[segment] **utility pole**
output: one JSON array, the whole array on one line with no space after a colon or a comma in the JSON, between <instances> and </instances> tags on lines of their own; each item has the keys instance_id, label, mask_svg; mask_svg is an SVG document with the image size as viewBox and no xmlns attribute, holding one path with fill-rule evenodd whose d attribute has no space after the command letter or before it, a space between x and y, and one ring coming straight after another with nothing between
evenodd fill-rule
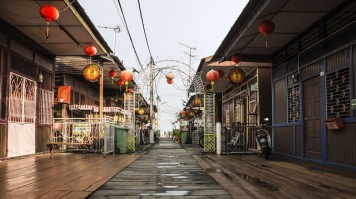
<instances>
[{"instance_id":1,"label":"utility pole","mask_svg":"<svg viewBox=\"0 0 356 199\"><path fill-rule=\"evenodd\" d=\"M191 81L190 83L191 78L190 73L191 65L191 61L192 57L196 57L193 55L192 54L192 50L196 50L196 49L195 47L191 47L185 44L179 42L177 43L185 47L189 48L189 54L185 52L185 54L189 55L189 62L188 77L188 85L190 85Z\"/></svg>"},{"instance_id":2,"label":"utility pole","mask_svg":"<svg viewBox=\"0 0 356 199\"><path fill-rule=\"evenodd\" d=\"M150 133L150 142L151 144L154 143L154 132L153 128L154 120L154 110L153 105L154 107L153 95L154 91L153 90L154 72L153 58L151 56L150 61L150 124L151 128Z\"/></svg>"}]
</instances>

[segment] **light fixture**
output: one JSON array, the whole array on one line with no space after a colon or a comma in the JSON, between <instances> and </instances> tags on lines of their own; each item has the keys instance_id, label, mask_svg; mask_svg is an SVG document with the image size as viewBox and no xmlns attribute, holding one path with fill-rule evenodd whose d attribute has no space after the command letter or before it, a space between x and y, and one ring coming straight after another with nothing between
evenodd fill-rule
<instances>
[{"instance_id":1,"label":"light fixture","mask_svg":"<svg viewBox=\"0 0 356 199\"><path fill-rule=\"evenodd\" d=\"M38 76L37 82L39 83L43 83L43 78L44 78L42 73L39 73Z\"/></svg>"}]
</instances>

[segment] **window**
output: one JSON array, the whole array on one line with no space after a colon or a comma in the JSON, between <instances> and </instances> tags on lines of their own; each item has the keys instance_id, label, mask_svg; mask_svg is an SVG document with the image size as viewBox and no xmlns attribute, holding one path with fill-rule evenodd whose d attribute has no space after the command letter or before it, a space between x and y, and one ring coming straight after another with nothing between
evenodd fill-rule
<instances>
[{"instance_id":1,"label":"window","mask_svg":"<svg viewBox=\"0 0 356 199\"><path fill-rule=\"evenodd\" d=\"M39 123L44 124L51 124L52 122L52 92L50 91L45 90L41 89L40 91L40 95L39 114Z\"/></svg>"},{"instance_id":2,"label":"window","mask_svg":"<svg viewBox=\"0 0 356 199\"><path fill-rule=\"evenodd\" d=\"M300 91L299 86L295 86L288 89L288 122L295 122L299 121L300 117Z\"/></svg>"},{"instance_id":3,"label":"window","mask_svg":"<svg viewBox=\"0 0 356 199\"><path fill-rule=\"evenodd\" d=\"M339 70L332 73L328 74L326 78L327 90L327 117L330 118L340 117L341 118L348 118L351 116L350 111L351 104L350 103L350 79L349 68L345 68L340 70Z\"/></svg>"}]
</instances>

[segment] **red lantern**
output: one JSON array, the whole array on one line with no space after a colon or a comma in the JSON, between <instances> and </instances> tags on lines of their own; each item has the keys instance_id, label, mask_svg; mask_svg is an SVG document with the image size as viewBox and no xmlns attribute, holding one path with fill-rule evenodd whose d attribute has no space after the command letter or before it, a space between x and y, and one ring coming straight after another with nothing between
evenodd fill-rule
<instances>
[{"instance_id":1,"label":"red lantern","mask_svg":"<svg viewBox=\"0 0 356 199\"><path fill-rule=\"evenodd\" d=\"M183 110L179 112L181 113L180 114L183 116L187 113Z\"/></svg>"},{"instance_id":2,"label":"red lantern","mask_svg":"<svg viewBox=\"0 0 356 199\"><path fill-rule=\"evenodd\" d=\"M125 81L126 86L130 80L131 81L133 79L133 75L132 71L126 70L122 71L120 74L120 78L124 81Z\"/></svg>"},{"instance_id":3,"label":"red lantern","mask_svg":"<svg viewBox=\"0 0 356 199\"><path fill-rule=\"evenodd\" d=\"M169 79L174 79L174 77L175 77L173 73L168 73L167 75L166 73L166 78Z\"/></svg>"},{"instance_id":4,"label":"red lantern","mask_svg":"<svg viewBox=\"0 0 356 199\"><path fill-rule=\"evenodd\" d=\"M226 73L222 70L219 70L218 73L220 78L222 78L225 74Z\"/></svg>"},{"instance_id":5,"label":"red lantern","mask_svg":"<svg viewBox=\"0 0 356 199\"><path fill-rule=\"evenodd\" d=\"M242 56L238 54L234 54L236 55L231 56L231 61L232 61L237 64L242 60Z\"/></svg>"},{"instance_id":6,"label":"red lantern","mask_svg":"<svg viewBox=\"0 0 356 199\"><path fill-rule=\"evenodd\" d=\"M261 22L258 27L259 32L266 37L267 37L267 35L273 32L274 32L275 28L275 24L271 21L270 20L266 20L262 22ZM266 49L268 45L267 44L267 39L266 42Z\"/></svg>"},{"instance_id":7,"label":"red lantern","mask_svg":"<svg viewBox=\"0 0 356 199\"><path fill-rule=\"evenodd\" d=\"M56 20L59 18L59 12L57 8L49 4L42 5L39 11L41 16L47 21L46 36L46 41L48 40L49 36L49 22Z\"/></svg>"},{"instance_id":8,"label":"red lantern","mask_svg":"<svg viewBox=\"0 0 356 199\"><path fill-rule=\"evenodd\" d=\"M173 82L173 79L167 79L167 83L170 84L174 83Z\"/></svg>"},{"instance_id":9,"label":"red lantern","mask_svg":"<svg viewBox=\"0 0 356 199\"><path fill-rule=\"evenodd\" d=\"M117 82L117 84L121 87L124 83L125 82L121 79L120 78Z\"/></svg>"},{"instance_id":10,"label":"red lantern","mask_svg":"<svg viewBox=\"0 0 356 199\"><path fill-rule=\"evenodd\" d=\"M212 85L215 84L213 83L219 79L219 73L216 71L212 69L212 70L209 71L206 75L206 79L211 82Z\"/></svg>"},{"instance_id":11,"label":"red lantern","mask_svg":"<svg viewBox=\"0 0 356 199\"><path fill-rule=\"evenodd\" d=\"M46 4L42 6L39 11L41 16L48 22L54 21L58 19L59 17L59 12L57 8L49 4Z\"/></svg>"},{"instance_id":12,"label":"red lantern","mask_svg":"<svg viewBox=\"0 0 356 199\"><path fill-rule=\"evenodd\" d=\"M112 79L116 76L117 72L114 70L110 70L108 74L111 78Z\"/></svg>"},{"instance_id":13,"label":"red lantern","mask_svg":"<svg viewBox=\"0 0 356 199\"><path fill-rule=\"evenodd\" d=\"M96 50L95 46L91 45L88 45L84 50L86 54L90 57L94 56L97 52L97 48Z\"/></svg>"},{"instance_id":14,"label":"red lantern","mask_svg":"<svg viewBox=\"0 0 356 199\"><path fill-rule=\"evenodd\" d=\"M132 93L132 88L131 90L130 88L125 91L128 93Z\"/></svg>"}]
</instances>

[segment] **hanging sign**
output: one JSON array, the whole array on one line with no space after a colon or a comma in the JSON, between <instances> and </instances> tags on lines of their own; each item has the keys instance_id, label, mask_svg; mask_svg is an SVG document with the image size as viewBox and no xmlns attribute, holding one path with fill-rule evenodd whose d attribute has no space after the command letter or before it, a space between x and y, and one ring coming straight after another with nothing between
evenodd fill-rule
<instances>
[{"instance_id":1,"label":"hanging sign","mask_svg":"<svg viewBox=\"0 0 356 199\"><path fill-rule=\"evenodd\" d=\"M70 97L71 87L69 86L59 86L58 88L57 101L60 103L68 103L69 105L70 101Z\"/></svg>"}]
</instances>

